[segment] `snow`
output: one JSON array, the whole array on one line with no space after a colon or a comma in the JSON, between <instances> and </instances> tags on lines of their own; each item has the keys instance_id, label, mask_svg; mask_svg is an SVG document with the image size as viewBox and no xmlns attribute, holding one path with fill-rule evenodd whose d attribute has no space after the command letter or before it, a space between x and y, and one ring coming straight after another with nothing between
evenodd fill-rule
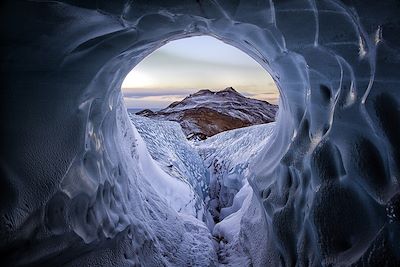
<instances>
[{"instance_id":1,"label":"snow","mask_svg":"<svg viewBox=\"0 0 400 267\"><path fill-rule=\"evenodd\" d=\"M145 176L152 177L149 181L159 194L165 198L165 202L172 206L185 221L185 225L190 221L189 229L201 228L203 232L207 231L207 235L212 235L216 241L215 250L218 254L220 264L224 266L235 266L239 263L243 266L250 266L251 260L245 253L246 244L241 242L242 228L248 228L248 223L242 223L242 219L251 208L254 195L253 191L247 180L252 176L249 167L256 157L273 137L276 123L264 124L223 132L204 141L192 142L187 141L179 124L175 122L157 120L130 114L130 118L133 124L139 155L139 166L143 165L143 169L147 171ZM207 190L201 190L198 185L207 181ZM205 224L195 219L196 215L198 219L203 220L208 227L204 231ZM255 239L251 233L247 233L251 239ZM201 216L197 215L201 206ZM213 218L207 209L211 210ZM193 198L198 200L192 203ZM217 209L221 211L217 215Z\"/></svg>"},{"instance_id":2,"label":"snow","mask_svg":"<svg viewBox=\"0 0 400 267\"><path fill-rule=\"evenodd\" d=\"M180 102L172 105L164 109L160 110L160 112L169 112L174 113L185 110L192 109L199 107L208 107L220 113L229 115L230 117L237 118L255 123L261 120L269 121L274 118L276 110L276 106L272 105L269 105L262 101L245 97L240 94L234 89L231 87L226 88L226 89L216 92L211 91L207 89L200 90L200 91L187 97ZM248 107L251 107L251 114L246 113L249 112Z\"/></svg>"},{"instance_id":3,"label":"snow","mask_svg":"<svg viewBox=\"0 0 400 267\"><path fill-rule=\"evenodd\" d=\"M156 180L160 177L167 177L161 179L161 183L154 181L158 191L163 193L167 200L171 202L171 198L177 198L173 205L176 211L182 212L186 212L202 220L206 221L208 216L205 211L204 200L208 195L208 189L209 181L208 174L204 166L203 161L195 150L190 146L185 137L179 124L175 122L155 120L132 114L128 114L138 133L138 140L141 145L137 147L147 150L141 152L143 165L143 169Z\"/></svg>"},{"instance_id":4,"label":"snow","mask_svg":"<svg viewBox=\"0 0 400 267\"><path fill-rule=\"evenodd\" d=\"M176 121L181 125L184 133L188 139L193 139L202 140L207 137L212 136L220 132L246 126L267 123L274 121L279 106L259 100L246 97L237 92L234 88L230 87L214 92L207 89L202 89L186 97L180 101L174 102L167 107L158 111L144 110L135 114L165 121Z\"/></svg>"},{"instance_id":5,"label":"snow","mask_svg":"<svg viewBox=\"0 0 400 267\"><path fill-rule=\"evenodd\" d=\"M160 196L164 197L164 201L178 212L187 213L196 216L198 212L195 207L195 203L193 203L193 199L195 199L195 194L189 185L165 173L157 163L153 160L148 151L144 141L135 128L132 128L137 139L138 159L138 167L145 175L151 185Z\"/></svg>"},{"instance_id":6,"label":"snow","mask_svg":"<svg viewBox=\"0 0 400 267\"><path fill-rule=\"evenodd\" d=\"M185 182L190 184L195 187L196 192L201 196L208 195L208 183L209 183L206 170L203 165L203 161L186 139L179 124L171 121L158 121L144 117L130 114L130 119L146 142L149 152L154 160L158 162L163 170L172 176L176 177Z\"/></svg>"},{"instance_id":7,"label":"snow","mask_svg":"<svg viewBox=\"0 0 400 267\"><path fill-rule=\"evenodd\" d=\"M213 236L217 237L220 241L218 253L220 260L227 266L234 266L241 262L242 266L249 266L251 261L244 251L246 246L241 240L242 230L248 228L250 223L243 223L242 219L255 203L253 202L254 193L248 181L252 174L250 167L252 163L261 152L266 145L274 138L274 130L277 123L269 123L247 127L220 133L206 140L194 143L210 172L210 207L215 219L218 221L213 229ZM248 233L250 239L256 239L259 232Z\"/></svg>"},{"instance_id":8,"label":"snow","mask_svg":"<svg viewBox=\"0 0 400 267\"><path fill-rule=\"evenodd\" d=\"M257 125L229 131L216 135L204 141L195 143L198 150L210 172L210 191L214 190L219 192L210 192L210 195L215 195L222 207L228 206L232 205L233 197L247 182L247 180L250 176L249 166L254 159L260 152L270 141L273 135L273 130L276 123L268 123L270 124ZM216 188L215 183L221 184L221 187ZM223 219L225 209L221 210Z\"/></svg>"}]
</instances>

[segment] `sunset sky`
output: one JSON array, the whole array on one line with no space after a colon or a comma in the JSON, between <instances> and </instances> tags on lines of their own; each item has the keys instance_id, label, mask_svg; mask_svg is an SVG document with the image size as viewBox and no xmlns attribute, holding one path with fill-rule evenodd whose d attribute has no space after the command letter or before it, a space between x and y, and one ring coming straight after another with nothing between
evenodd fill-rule
<instances>
[{"instance_id":1,"label":"sunset sky","mask_svg":"<svg viewBox=\"0 0 400 267\"><path fill-rule=\"evenodd\" d=\"M129 73L122 84L122 89L127 108L162 108L168 106L171 102L183 99L184 97L201 89L221 90L227 87L231 86L244 95L248 97L266 100L273 103L277 103L279 94L274 82L269 74L252 58L236 48L226 44L212 37L202 36L173 41L165 45L148 56Z\"/></svg>"}]
</instances>

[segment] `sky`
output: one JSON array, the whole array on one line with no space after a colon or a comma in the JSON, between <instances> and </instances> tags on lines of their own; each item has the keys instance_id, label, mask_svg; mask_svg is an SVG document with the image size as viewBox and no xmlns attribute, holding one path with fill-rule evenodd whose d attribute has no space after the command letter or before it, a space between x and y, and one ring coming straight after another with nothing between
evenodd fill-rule
<instances>
[{"instance_id":1,"label":"sky","mask_svg":"<svg viewBox=\"0 0 400 267\"><path fill-rule=\"evenodd\" d=\"M278 90L271 76L252 58L238 49L212 37L206 36L199 37L193 37L172 41L158 49L144 59L128 74L123 82L122 87L125 103L128 108L144 108L157 109L166 107L172 102L181 100L188 95L202 89L209 89L213 91L217 91L231 86L244 95L248 97L264 100L277 104L279 96Z\"/></svg>"}]
</instances>

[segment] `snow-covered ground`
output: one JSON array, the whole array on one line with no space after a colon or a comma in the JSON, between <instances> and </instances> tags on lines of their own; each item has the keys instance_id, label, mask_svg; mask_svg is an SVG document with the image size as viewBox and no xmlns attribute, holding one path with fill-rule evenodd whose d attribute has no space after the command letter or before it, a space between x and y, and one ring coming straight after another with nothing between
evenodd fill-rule
<instances>
[{"instance_id":1,"label":"snow-covered ground","mask_svg":"<svg viewBox=\"0 0 400 267\"><path fill-rule=\"evenodd\" d=\"M204 141L194 142L188 142L185 137L179 124L175 122L161 121L130 114L130 118L137 131L137 138L139 153L142 157L140 164L145 172L152 177L156 191L165 198L167 203L176 210L189 229L196 232L214 236L214 248L217 252L220 265L229 266L251 266L251 261L242 242L248 233L241 230L251 228L251 224L259 224L259 216L255 216L257 212L261 214L258 203L248 182L251 172L249 168L252 161L260 152L273 135L275 123L259 125L223 132ZM252 221L242 220L248 211L252 212ZM250 239L257 240L255 235L260 236L258 232L250 233ZM246 246L255 245L251 242L247 242ZM205 240L209 242L209 238Z\"/></svg>"}]
</instances>

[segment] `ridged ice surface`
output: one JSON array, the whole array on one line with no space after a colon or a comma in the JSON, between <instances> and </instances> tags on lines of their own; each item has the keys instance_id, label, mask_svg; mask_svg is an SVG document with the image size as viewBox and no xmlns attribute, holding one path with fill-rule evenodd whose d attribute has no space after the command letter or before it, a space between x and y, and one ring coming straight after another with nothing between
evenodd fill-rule
<instances>
[{"instance_id":1,"label":"ridged ice surface","mask_svg":"<svg viewBox=\"0 0 400 267\"><path fill-rule=\"evenodd\" d=\"M279 0L129 1L9 1L3 3L0 13L2 87L0 189L0 247L3 263L10 265L84 266L88 264L104 266L206 266L215 264L211 241L201 227L179 215L160 198L140 167L138 147L134 145L135 133L120 101L120 86L127 73L148 54L170 40L204 34L211 35L246 52L271 73L282 93L275 137L253 163L251 184L256 202L248 210L260 223L248 224L246 238L247 252L254 266L349 266L394 266L400 264L400 197L399 193L400 139L400 57L400 8L397 1ZM191 246L198 237L203 241L202 246Z\"/></svg>"},{"instance_id":2,"label":"ridged ice surface","mask_svg":"<svg viewBox=\"0 0 400 267\"><path fill-rule=\"evenodd\" d=\"M162 170L171 176L189 187L191 192L191 197L188 203L182 203L184 207L176 209L179 211L187 209L191 209L190 214L202 220L206 220L207 216L205 212L204 201L208 195L208 191L209 181L208 172L204 166L203 161L195 149L188 142L180 126L177 122L167 121L160 121L132 114L129 114L129 117L143 139L152 158L158 163ZM184 195L186 192L178 192L176 189L172 191L173 195ZM174 189L174 184L170 186Z\"/></svg>"},{"instance_id":3,"label":"ridged ice surface","mask_svg":"<svg viewBox=\"0 0 400 267\"><path fill-rule=\"evenodd\" d=\"M274 130L277 123L267 123L269 124L256 125L223 132L216 135L203 141L196 142L194 146L200 155L204 160L204 164L210 172L209 200L206 204L216 223L212 230L213 236L219 241L217 251L219 262L228 266L243 266L258 265L256 257L252 257L244 251L251 249L246 239L249 232L254 244L260 244L254 241L255 237L263 237L264 228L259 226L257 230L251 229L254 225L260 226L263 221L262 219L260 205L255 198L253 191L248 181L252 174L251 170L251 166L255 158L262 152L263 148L274 136Z\"/></svg>"}]
</instances>

